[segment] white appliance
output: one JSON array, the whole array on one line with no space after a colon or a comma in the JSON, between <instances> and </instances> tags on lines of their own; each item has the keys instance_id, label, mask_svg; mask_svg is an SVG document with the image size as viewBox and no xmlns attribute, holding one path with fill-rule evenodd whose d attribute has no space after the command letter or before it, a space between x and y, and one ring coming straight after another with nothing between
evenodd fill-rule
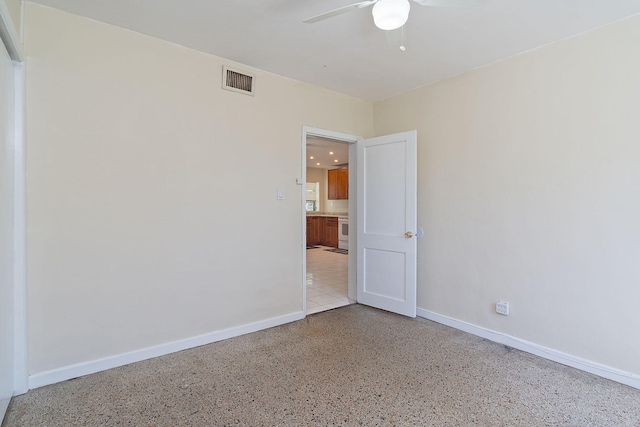
<instances>
[{"instance_id":1,"label":"white appliance","mask_svg":"<svg viewBox=\"0 0 640 427\"><path fill-rule=\"evenodd\" d=\"M349 222L348 217L338 217L338 248L340 249L349 250Z\"/></svg>"}]
</instances>

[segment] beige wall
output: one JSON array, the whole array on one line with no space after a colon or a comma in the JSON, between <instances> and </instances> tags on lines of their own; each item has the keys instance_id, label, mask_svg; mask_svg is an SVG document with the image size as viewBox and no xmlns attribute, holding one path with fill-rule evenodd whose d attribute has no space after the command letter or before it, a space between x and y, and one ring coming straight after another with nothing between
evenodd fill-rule
<instances>
[{"instance_id":1,"label":"beige wall","mask_svg":"<svg viewBox=\"0 0 640 427\"><path fill-rule=\"evenodd\" d=\"M295 179L302 176L301 153L302 125L306 125L364 136L372 135L372 104L256 70L257 94L251 97L221 90L221 67L231 62L77 16L28 3L26 8L27 158L28 283L31 374L296 312L302 311L302 254L301 191ZM284 187L286 199L276 201L276 188Z\"/></svg>"},{"instance_id":2,"label":"beige wall","mask_svg":"<svg viewBox=\"0 0 640 427\"><path fill-rule=\"evenodd\" d=\"M28 170L27 193L30 370L32 374L302 310L301 192L294 179L301 176L301 125L307 125L365 136L375 135L418 128L419 220L427 235L419 244L419 307L640 375L640 343L634 339L638 322L640 233L640 203L637 196L640 126L635 116L640 106L640 29L638 17L375 104L368 103L256 70L258 91L255 98L220 90L221 66L230 62L124 30L28 3L26 17ZM501 298L513 304L511 316L496 316L492 304ZM285 201L276 201L276 187L285 188Z\"/></svg>"},{"instance_id":3,"label":"beige wall","mask_svg":"<svg viewBox=\"0 0 640 427\"><path fill-rule=\"evenodd\" d=\"M640 196L640 119L640 16L506 60L376 104L373 109L376 135L412 129L418 129L419 222L427 236L419 242L419 307L625 371L640 374L640 341L637 337L640 320ZM511 303L512 315L505 317L495 314L493 304L502 299Z\"/></svg>"}]
</instances>

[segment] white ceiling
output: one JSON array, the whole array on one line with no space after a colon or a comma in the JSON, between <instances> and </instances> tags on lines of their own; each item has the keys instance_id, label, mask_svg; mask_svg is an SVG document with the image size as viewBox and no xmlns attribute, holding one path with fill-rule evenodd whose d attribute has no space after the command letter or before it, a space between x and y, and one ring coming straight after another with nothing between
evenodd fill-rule
<instances>
[{"instance_id":1,"label":"white ceiling","mask_svg":"<svg viewBox=\"0 0 640 427\"><path fill-rule=\"evenodd\" d=\"M313 24L302 24L303 19L355 2L351 0L30 0L38 3L85 16L245 64L260 69L370 101L381 100L471 69L640 13L640 0L489 0L488 6L478 9L434 8L411 3L411 11L406 27L406 53L388 45L385 33L374 26L369 7Z\"/></svg>"},{"instance_id":2,"label":"white ceiling","mask_svg":"<svg viewBox=\"0 0 640 427\"><path fill-rule=\"evenodd\" d=\"M336 142L335 140L313 137L307 137L307 143L306 145L307 167L314 168L328 169L338 166L348 165L349 161L349 143Z\"/></svg>"}]
</instances>

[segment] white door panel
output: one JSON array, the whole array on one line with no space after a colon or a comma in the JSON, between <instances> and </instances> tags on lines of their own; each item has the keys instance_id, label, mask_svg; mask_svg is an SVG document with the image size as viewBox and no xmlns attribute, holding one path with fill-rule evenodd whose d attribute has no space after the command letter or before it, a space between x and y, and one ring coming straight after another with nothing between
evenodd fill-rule
<instances>
[{"instance_id":1,"label":"white door panel","mask_svg":"<svg viewBox=\"0 0 640 427\"><path fill-rule=\"evenodd\" d=\"M396 188L398 182L404 182L404 164L406 156L404 144L381 144L365 147L367 172L365 176L366 181L364 203L365 221L363 225L366 233L372 233L372 235L393 235L404 234L406 227L405 208L405 194ZM371 173L371 171L384 171L384 173Z\"/></svg>"},{"instance_id":2,"label":"white door panel","mask_svg":"<svg viewBox=\"0 0 640 427\"><path fill-rule=\"evenodd\" d=\"M416 316L416 264L417 246L415 238L417 214L417 165L416 161L417 143L417 131L412 131L360 141L358 148L358 189L357 193L358 231L357 245L358 273L358 302L412 317Z\"/></svg>"}]
</instances>

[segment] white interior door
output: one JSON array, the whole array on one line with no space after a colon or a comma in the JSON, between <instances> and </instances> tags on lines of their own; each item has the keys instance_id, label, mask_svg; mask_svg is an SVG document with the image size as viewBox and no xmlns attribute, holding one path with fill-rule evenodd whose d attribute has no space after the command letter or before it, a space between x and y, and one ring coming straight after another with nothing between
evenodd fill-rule
<instances>
[{"instance_id":1,"label":"white interior door","mask_svg":"<svg viewBox=\"0 0 640 427\"><path fill-rule=\"evenodd\" d=\"M416 265L417 245L416 241L417 219L417 131L412 131L363 140L359 142L357 153L358 179L357 204L358 223L357 240L357 302L412 317L416 317Z\"/></svg>"}]
</instances>

